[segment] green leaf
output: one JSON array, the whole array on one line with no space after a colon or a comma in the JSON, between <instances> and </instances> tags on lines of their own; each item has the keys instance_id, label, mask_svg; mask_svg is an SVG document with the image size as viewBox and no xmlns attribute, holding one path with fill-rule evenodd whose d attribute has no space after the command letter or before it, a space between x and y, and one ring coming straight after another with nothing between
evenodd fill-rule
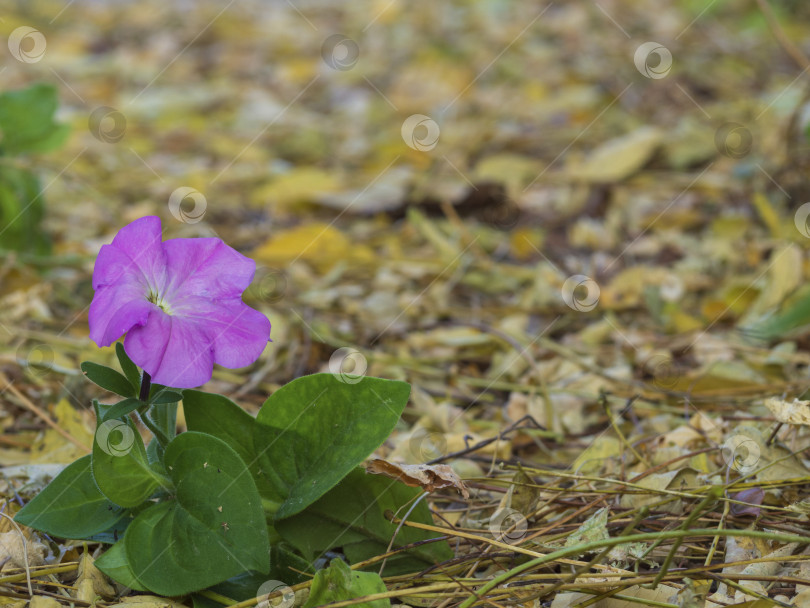
<instances>
[{"instance_id":1,"label":"green leaf","mask_svg":"<svg viewBox=\"0 0 810 608\"><path fill-rule=\"evenodd\" d=\"M268 480L266 474L262 472L253 444L254 427L257 421L237 404L221 395L193 390L184 390L183 395L184 413L188 430L203 432L214 436L224 441L237 452L248 467L261 495L269 497L276 495Z\"/></svg>"},{"instance_id":2,"label":"green leaf","mask_svg":"<svg viewBox=\"0 0 810 608\"><path fill-rule=\"evenodd\" d=\"M347 564L340 559L333 559L328 568L318 571L312 583L309 596L303 608L313 608L335 602L350 600L387 591L384 583L378 574L371 572L362 572L352 571ZM376 600L352 604L359 608L383 608L390 607L390 600L386 599Z\"/></svg>"},{"instance_id":3,"label":"green leaf","mask_svg":"<svg viewBox=\"0 0 810 608\"><path fill-rule=\"evenodd\" d=\"M123 538L113 545L100 557L95 562L95 566L105 574L119 583L136 591L149 591L137 578L131 568L127 559L125 545Z\"/></svg>"},{"instance_id":4,"label":"green leaf","mask_svg":"<svg viewBox=\"0 0 810 608\"><path fill-rule=\"evenodd\" d=\"M151 405L147 413L150 419L163 433L166 437L170 440L176 436L177 416L178 401L182 400L182 394L176 391L171 390L164 385L156 384L152 384L150 390L149 401ZM162 448L158 446L157 453L162 456ZM164 399L165 394L169 400Z\"/></svg>"},{"instance_id":5,"label":"green leaf","mask_svg":"<svg viewBox=\"0 0 810 608\"><path fill-rule=\"evenodd\" d=\"M60 538L83 539L105 531L124 517L127 511L109 501L99 490L94 481L91 472L91 458L88 454L69 465L17 513L14 519L19 523Z\"/></svg>"},{"instance_id":6,"label":"green leaf","mask_svg":"<svg viewBox=\"0 0 810 608\"><path fill-rule=\"evenodd\" d=\"M87 361L82 363L80 367L89 380L108 391L112 392L124 397L135 397L137 388L131 384L127 378L119 372L108 367Z\"/></svg>"},{"instance_id":7,"label":"green leaf","mask_svg":"<svg viewBox=\"0 0 810 608\"><path fill-rule=\"evenodd\" d=\"M46 232L42 229L41 224L44 214L44 202L38 178L28 170L3 164L0 168L0 226L3 236L0 240L0 250L14 250L34 254L47 254L50 250L50 241Z\"/></svg>"},{"instance_id":8,"label":"green leaf","mask_svg":"<svg viewBox=\"0 0 810 608\"><path fill-rule=\"evenodd\" d=\"M256 424L255 419L235 403L221 395L193 390L184 390L183 395L184 412L188 430L206 433L221 439L237 452L243 461L248 464L255 459L252 442L253 428Z\"/></svg>"},{"instance_id":9,"label":"green leaf","mask_svg":"<svg viewBox=\"0 0 810 608\"><path fill-rule=\"evenodd\" d=\"M248 569L266 573L269 569L269 542L265 518L256 486L238 454L223 441L203 433L186 432L173 439L165 450L164 463L175 486L174 500L153 505L142 512L131 522L124 537L128 561L137 578L150 590L161 595L176 596L202 589L223 581Z\"/></svg>"},{"instance_id":10,"label":"green leaf","mask_svg":"<svg viewBox=\"0 0 810 608\"><path fill-rule=\"evenodd\" d=\"M125 350L122 342L116 342L115 348L117 357L122 370L124 374L132 386L139 390L141 381L141 375L139 369L130 359Z\"/></svg>"},{"instance_id":11,"label":"green leaf","mask_svg":"<svg viewBox=\"0 0 810 608\"><path fill-rule=\"evenodd\" d=\"M253 439L261 470L268 476L271 489L268 498L282 503L276 515L279 519L296 514L325 494L384 442L396 424L408 401L410 386L404 382L365 377L354 383L347 382L336 374L315 374L297 379L282 387L267 399L257 416Z\"/></svg>"},{"instance_id":12,"label":"green leaf","mask_svg":"<svg viewBox=\"0 0 810 608\"><path fill-rule=\"evenodd\" d=\"M782 340L788 338L796 338L806 334L810 329L810 285L804 285L789 295L781 304L777 310L771 310L751 320L746 320L746 324L740 329L743 334L758 341L767 341Z\"/></svg>"},{"instance_id":13,"label":"green leaf","mask_svg":"<svg viewBox=\"0 0 810 608\"><path fill-rule=\"evenodd\" d=\"M56 88L47 84L35 84L25 89L8 91L0 95L0 130L3 136L0 146L5 154L13 155L30 152L45 152L56 148L63 144L69 133L69 126L55 123L53 119L58 105L58 97Z\"/></svg>"},{"instance_id":14,"label":"green leaf","mask_svg":"<svg viewBox=\"0 0 810 608\"><path fill-rule=\"evenodd\" d=\"M95 434L92 455L92 469L93 477L102 493L115 503L125 507L136 507L147 499L161 486L168 490L170 486L167 479L159 472L158 465L149 463L143 441L133 422L128 419L121 420L115 419L99 423Z\"/></svg>"},{"instance_id":15,"label":"green leaf","mask_svg":"<svg viewBox=\"0 0 810 608\"><path fill-rule=\"evenodd\" d=\"M147 446L146 450L147 456L147 460L151 463L156 463L160 461L163 455L163 451L160 446L158 440L153 437Z\"/></svg>"},{"instance_id":16,"label":"green leaf","mask_svg":"<svg viewBox=\"0 0 810 608\"><path fill-rule=\"evenodd\" d=\"M332 490L300 514L274 523L277 532L309 559L340 546L351 562L355 563L386 552L397 526L385 518L386 510L396 512L416 499L423 491L383 477L368 474L359 466ZM413 548L388 560L385 573L389 575L417 571L452 558L453 553L446 541L438 541ZM434 532L403 526L396 537L394 548L438 537ZM426 501L421 501L407 519L417 523L434 524Z\"/></svg>"},{"instance_id":17,"label":"green leaf","mask_svg":"<svg viewBox=\"0 0 810 608\"><path fill-rule=\"evenodd\" d=\"M100 420L103 422L112 419L122 418L145 404L138 399L133 397L131 397L114 404L110 404L101 416Z\"/></svg>"},{"instance_id":18,"label":"green leaf","mask_svg":"<svg viewBox=\"0 0 810 608\"><path fill-rule=\"evenodd\" d=\"M150 404L156 405L157 404L172 404L179 403L183 397L180 393L166 389L158 392L152 397L150 397Z\"/></svg>"}]
</instances>

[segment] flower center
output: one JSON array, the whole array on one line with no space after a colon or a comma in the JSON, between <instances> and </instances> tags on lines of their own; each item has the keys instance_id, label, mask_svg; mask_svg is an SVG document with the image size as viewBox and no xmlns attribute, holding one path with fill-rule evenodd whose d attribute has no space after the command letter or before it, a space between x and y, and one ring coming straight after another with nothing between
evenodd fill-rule
<instances>
[{"instance_id":1,"label":"flower center","mask_svg":"<svg viewBox=\"0 0 810 608\"><path fill-rule=\"evenodd\" d=\"M162 295L155 291L150 289L150 290L147 296L148 301L154 304L167 314L171 314L171 310L169 306L168 302L166 302Z\"/></svg>"}]
</instances>

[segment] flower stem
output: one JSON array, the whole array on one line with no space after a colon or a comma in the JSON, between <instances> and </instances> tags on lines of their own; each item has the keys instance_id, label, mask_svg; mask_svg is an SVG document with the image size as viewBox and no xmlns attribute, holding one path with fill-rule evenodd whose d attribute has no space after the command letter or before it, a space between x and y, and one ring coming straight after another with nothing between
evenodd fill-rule
<instances>
[{"instance_id":1,"label":"flower stem","mask_svg":"<svg viewBox=\"0 0 810 608\"><path fill-rule=\"evenodd\" d=\"M142 377L140 390L139 399L145 403L148 402L150 392L151 388L151 376L144 370Z\"/></svg>"},{"instance_id":2,"label":"flower stem","mask_svg":"<svg viewBox=\"0 0 810 608\"><path fill-rule=\"evenodd\" d=\"M143 424L148 428L160 445L164 448L167 446L170 440L168 436L152 421L147 411L139 412L140 418Z\"/></svg>"}]
</instances>

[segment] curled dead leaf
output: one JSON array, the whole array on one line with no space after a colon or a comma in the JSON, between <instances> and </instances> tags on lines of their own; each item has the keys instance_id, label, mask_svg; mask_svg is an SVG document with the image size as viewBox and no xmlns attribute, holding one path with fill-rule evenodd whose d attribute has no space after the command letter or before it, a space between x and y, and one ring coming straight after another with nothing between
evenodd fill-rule
<instances>
[{"instance_id":1,"label":"curled dead leaf","mask_svg":"<svg viewBox=\"0 0 810 608\"><path fill-rule=\"evenodd\" d=\"M421 464L415 465L395 464L382 459L375 459L368 462L365 466L367 473L384 475L391 478L396 479L411 487L421 487L428 492L453 486L464 498L469 498L469 493L467 487L449 465L429 465Z\"/></svg>"}]
</instances>

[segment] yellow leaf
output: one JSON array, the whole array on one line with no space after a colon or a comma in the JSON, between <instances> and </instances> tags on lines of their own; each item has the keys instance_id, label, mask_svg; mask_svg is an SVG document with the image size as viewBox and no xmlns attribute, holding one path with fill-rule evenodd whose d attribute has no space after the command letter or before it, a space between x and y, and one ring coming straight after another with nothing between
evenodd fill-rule
<instances>
[{"instance_id":1,"label":"yellow leaf","mask_svg":"<svg viewBox=\"0 0 810 608\"><path fill-rule=\"evenodd\" d=\"M88 453L70 441L63 435L54 429L49 427L44 432L41 440L34 444L32 451L31 462L70 463ZM82 417L81 412L72 407L66 399L62 399L53 408L51 413L52 417L62 430L66 432L85 446L89 447L93 446L93 432L89 429L89 425Z\"/></svg>"},{"instance_id":2,"label":"yellow leaf","mask_svg":"<svg viewBox=\"0 0 810 608\"><path fill-rule=\"evenodd\" d=\"M79 598L92 603L97 595L104 598L109 599L115 596L115 589L110 584L102 572L95 566L93 557L89 553L85 552L80 557L78 569L78 577L76 583Z\"/></svg>"},{"instance_id":3,"label":"yellow leaf","mask_svg":"<svg viewBox=\"0 0 810 608\"><path fill-rule=\"evenodd\" d=\"M661 131L653 127L643 127L624 136L611 140L597 148L581 164L573 166L567 169L567 173L574 179L592 183L606 183L622 181L640 170L650 159L663 140Z\"/></svg>"},{"instance_id":4,"label":"yellow leaf","mask_svg":"<svg viewBox=\"0 0 810 608\"><path fill-rule=\"evenodd\" d=\"M783 231L780 219L767 197L762 192L755 192L752 198L752 201L763 222L768 228L771 234L775 238L780 238Z\"/></svg>"},{"instance_id":5,"label":"yellow leaf","mask_svg":"<svg viewBox=\"0 0 810 608\"><path fill-rule=\"evenodd\" d=\"M803 283L802 267L803 251L795 244L790 244L773 253L767 273L767 288L761 290L760 295L751 307L746 316L748 318L759 315L779 305L789 295Z\"/></svg>"},{"instance_id":6,"label":"yellow leaf","mask_svg":"<svg viewBox=\"0 0 810 608\"><path fill-rule=\"evenodd\" d=\"M333 226L323 223L313 223L298 226L278 233L254 251L253 257L265 264L275 267L284 267L295 261L301 260L310 263L320 270L327 270L340 260L351 264L365 264L374 261L374 254L367 246L355 243Z\"/></svg>"},{"instance_id":7,"label":"yellow leaf","mask_svg":"<svg viewBox=\"0 0 810 608\"><path fill-rule=\"evenodd\" d=\"M510 250L512 256L521 261L526 261L537 255L537 251L542 249L545 237L544 232L540 230L531 228L517 228L509 234Z\"/></svg>"},{"instance_id":8,"label":"yellow leaf","mask_svg":"<svg viewBox=\"0 0 810 608\"><path fill-rule=\"evenodd\" d=\"M677 310L669 315L669 324L674 331L678 333L687 333L691 331L703 329L704 323L698 319L681 310Z\"/></svg>"},{"instance_id":9,"label":"yellow leaf","mask_svg":"<svg viewBox=\"0 0 810 608\"><path fill-rule=\"evenodd\" d=\"M621 455L623 451L623 447L619 440L613 437L607 436L600 436L585 450L578 456L574 463L572 468L578 473L585 474L596 472L602 468L604 461Z\"/></svg>"},{"instance_id":10,"label":"yellow leaf","mask_svg":"<svg viewBox=\"0 0 810 608\"><path fill-rule=\"evenodd\" d=\"M684 468L679 470L649 475L636 484L651 491L645 494L633 493L623 494L620 504L624 508L638 508L656 503L666 496L664 490L680 491L684 488L696 485L696 472L688 468ZM671 513L679 513L683 507L682 501L678 499L661 507L663 511Z\"/></svg>"},{"instance_id":11,"label":"yellow leaf","mask_svg":"<svg viewBox=\"0 0 810 608\"><path fill-rule=\"evenodd\" d=\"M765 400L765 406L773 413L775 418L780 422L792 424L810 425L810 401L804 401L793 398L792 402L773 397Z\"/></svg>"},{"instance_id":12,"label":"yellow leaf","mask_svg":"<svg viewBox=\"0 0 810 608\"><path fill-rule=\"evenodd\" d=\"M609 310L619 310L638 307L643 301L644 289L649 286L662 287L672 276L672 272L668 269L662 267L640 266L634 266L623 270L612 279L609 285L605 286L600 285L601 290L599 302L600 307Z\"/></svg>"},{"instance_id":13,"label":"yellow leaf","mask_svg":"<svg viewBox=\"0 0 810 608\"><path fill-rule=\"evenodd\" d=\"M41 596L35 596L31 598L29 604L29 608L61 608L61 604L57 600L53 598Z\"/></svg>"},{"instance_id":14,"label":"yellow leaf","mask_svg":"<svg viewBox=\"0 0 810 608\"><path fill-rule=\"evenodd\" d=\"M485 157L476 164L474 176L477 181L490 181L504 184L511 196L515 196L543 171L543 164L538 160L515 154L505 153Z\"/></svg>"},{"instance_id":15,"label":"yellow leaf","mask_svg":"<svg viewBox=\"0 0 810 608\"><path fill-rule=\"evenodd\" d=\"M287 173L280 176L269 183L254 190L251 196L251 201L257 205L279 205L283 207L301 203L308 203L317 201L323 195L336 192L342 188L341 180L334 174L313 167L302 167L293 169Z\"/></svg>"}]
</instances>

